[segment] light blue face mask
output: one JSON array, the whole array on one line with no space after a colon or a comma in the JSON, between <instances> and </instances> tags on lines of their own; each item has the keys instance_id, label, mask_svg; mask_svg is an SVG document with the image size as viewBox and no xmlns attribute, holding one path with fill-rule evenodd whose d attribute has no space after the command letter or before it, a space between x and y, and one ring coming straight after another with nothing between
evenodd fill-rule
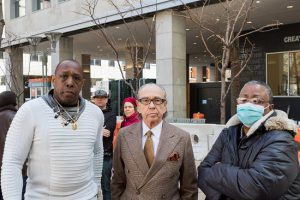
<instances>
[{"instance_id":1,"label":"light blue face mask","mask_svg":"<svg viewBox=\"0 0 300 200\"><path fill-rule=\"evenodd\" d=\"M249 102L246 103L237 105L237 116L240 121L247 127L250 127L256 122L263 117L264 111L265 108L263 106L254 104Z\"/></svg>"}]
</instances>

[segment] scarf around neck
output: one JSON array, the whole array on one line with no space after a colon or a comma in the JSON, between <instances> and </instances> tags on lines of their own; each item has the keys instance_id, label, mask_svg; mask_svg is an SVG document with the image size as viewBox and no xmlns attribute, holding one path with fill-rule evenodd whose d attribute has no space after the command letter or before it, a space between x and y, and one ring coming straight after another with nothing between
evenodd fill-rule
<instances>
[{"instance_id":1,"label":"scarf around neck","mask_svg":"<svg viewBox=\"0 0 300 200\"><path fill-rule=\"evenodd\" d=\"M52 107L53 112L55 113L54 118L58 118L61 114L64 119L69 119L67 124L64 125L66 125L71 122L72 122L72 119L77 119L74 121L77 121L84 110L85 106L85 100L81 97L79 97L79 112L77 113L78 108L76 107L78 106L66 107L60 106L55 100L53 94L54 90L53 89L49 91L49 93L43 96L42 97L44 101L48 104L51 109ZM70 120L70 115L73 118L71 119Z\"/></svg>"}]
</instances>

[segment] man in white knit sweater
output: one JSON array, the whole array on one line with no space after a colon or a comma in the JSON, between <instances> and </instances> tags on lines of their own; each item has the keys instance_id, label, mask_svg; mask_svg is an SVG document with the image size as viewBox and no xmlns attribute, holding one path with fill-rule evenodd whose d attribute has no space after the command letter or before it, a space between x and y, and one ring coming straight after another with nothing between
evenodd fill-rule
<instances>
[{"instance_id":1,"label":"man in white knit sweater","mask_svg":"<svg viewBox=\"0 0 300 200\"><path fill-rule=\"evenodd\" d=\"M104 119L101 110L91 103L79 96L79 94L84 82L82 69L79 63L74 60L65 60L58 64L54 75L52 79L52 83L54 87L48 94L40 98L27 102L20 108L15 117L8 132L4 152L1 179L3 195L5 200L20 200L22 192L22 175L21 170L24 162L28 157L28 175L25 199L32 200L97 200L98 192L102 190L100 185L103 157L103 149L101 132Z\"/></svg>"}]
</instances>

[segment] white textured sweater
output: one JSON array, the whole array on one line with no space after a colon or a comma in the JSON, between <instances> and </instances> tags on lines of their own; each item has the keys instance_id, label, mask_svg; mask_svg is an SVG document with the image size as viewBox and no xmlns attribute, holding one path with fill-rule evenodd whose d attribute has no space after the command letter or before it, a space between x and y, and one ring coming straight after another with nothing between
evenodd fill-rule
<instances>
[{"instance_id":1,"label":"white textured sweater","mask_svg":"<svg viewBox=\"0 0 300 200\"><path fill-rule=\"evenodd\" d=\"M87 101L84 110L81 114L77 122L77 130L72 130L71 124L62 127L62 117L54 118L54 112L42 98L39 98L25 103L18 111L12 123L7 135L4 152L1 179L1 183L3 194L5 200L20 200L22 191L22 177L21 170L24 162L28 156L28 175L25 199L32 200L86 200L95 199L95 196L100 188L100 183L103 159L103 148L101 130L103 126L104 118L101 111L98 107Z\"/></svg>"}]
</instances>

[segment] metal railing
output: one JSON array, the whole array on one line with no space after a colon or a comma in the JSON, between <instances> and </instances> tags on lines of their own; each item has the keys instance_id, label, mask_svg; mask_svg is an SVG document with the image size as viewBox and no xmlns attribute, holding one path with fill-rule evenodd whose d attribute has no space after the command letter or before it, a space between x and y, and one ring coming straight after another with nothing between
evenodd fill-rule
<instances>
[{"instance_id":1,"label":"metal railing","mask_svg":"<svg viewBox=\"0 0 300 200\"><path fill-rule=\"evenodd\" d=\"M203 124L205 123L205 119L199 119L183 118L166 118L165 120L170 123L184 123L199 124Z\"/></svg>"}]
</instances>

